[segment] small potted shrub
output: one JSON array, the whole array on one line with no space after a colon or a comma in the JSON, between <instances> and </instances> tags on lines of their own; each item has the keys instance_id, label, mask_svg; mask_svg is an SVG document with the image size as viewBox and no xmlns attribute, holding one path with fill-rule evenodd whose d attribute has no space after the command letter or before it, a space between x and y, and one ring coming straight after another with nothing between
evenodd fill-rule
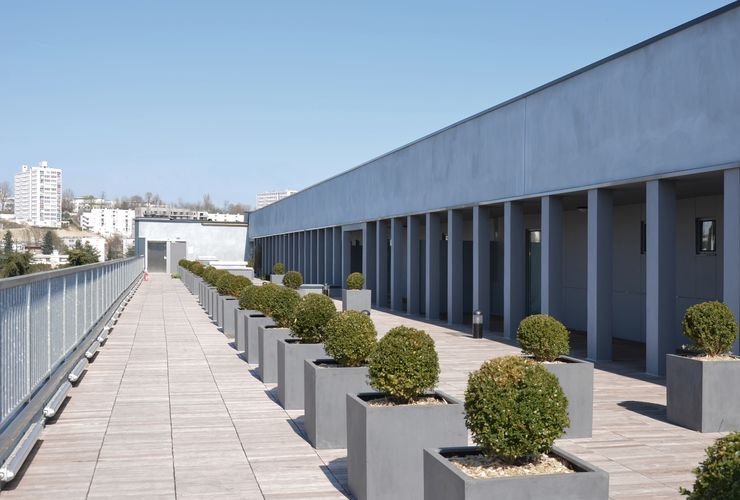
<instances>
[{"instance_id":1,"label":"small potted shrub","mask_svg":"<svg viewBox=\"0 0 740 500\"><path fill-rule=\"evenodd\" d=\"M727 305L720 302L713 301L697 304L688 308L682 321L683 334L694 343L689 348L690 353L685 355L667 354L666 362L667 419L671 422L701 432L740 431L740 384L736 383L740 378L740 359L730 353L738 334L738 325L735 317Z\"/></svg>"},{"instance_id":2,"label":"small potted shrub","mask_svg":"<svg viewBox=\"0 0 740 500\"><path fill-rule=\"evenodd\" d=\"M452 448L428 449L424 450L424 490L426 499L462 500L475 498L540 499L606 500L608 496L608 474L553 446L554 441L560 437L568 424L567 401L556 376L545 369L542 364L517 356L507 356L486 361L477 371L470 374L465 395L466 424L477 446Z\"/></svg>"},{"instance_id":3,"label":"small potted shrub","mask_svg":"<svg viewBox=\"0 0 740 500\"><path fill-rule=\"evenodd\" d=\"M304 400L305 406L304 425L309 442L317 449L328 448L346 448L346 393L364 393L373 390L368 383L368 373L367 360L374 350L377 342L377 334L374 323L369 316L358 311L346 311L338 314L328 322L325 332L324 347L331 359L306 359L304 363L304 375L305 383Z\"/></svg>"},{"instance_id":4,"label":"small potted shrub","mask_svg":"<svg viewBox=\"0 0 740 500\"><path fill-rule=\"evenodd\" d=\"M565 438L574 438L591 437L593 416L593 363L567 356L570 350L569 341L569 333L565 326L553 317L545 314L536 314L524 318L520 323L517 330L517 339L524 354L530 356L556 376L567 398L570 425L565 434Z\"/></svg>"},{"instance_id":5,"label":"small potted shrub","mask_svg":"<svg viewBox=\"0 0 740 500\"><path fill-rule=\"evenodd\" d=\"M390 498L421 499L423 495L423 449L427 447L460 446L467 444L467 432L465 427L463 406L461 402L439 391L433 391L439 377L439 363L433 339L423 331L403 326L392 328L380 341L369 358L369 384L379 392L346 394L347 427L347 461L348 481L351 492L357 499L379 499Z\"/></svg>"},{"instance_id":6,"label":"small potted shrub","mask_svg":"<svg viewBox=\"0 0 740 500\"><path fill-rule=\"evenodd\" d=\"M323 344L327 324L337 313L334 303L329 297L318 294L309 294L301 298L295 310L295 320L291 327L291 338L277 341L277 367L278 399L285 409L304 409L304 360L322 358L327 356Z\"/></svg>"},{"instance_id":7,"label":"small potted shrub","mask_svg":"<svg viewBox=\"0 0 740 500\"><path fill-rule=\"evenodd\" d=\"M342 290L342 310L346 311L350 310L371 312L372 290L363 289L365 282L364 276L358 272L354 272L349 275L346 280L346 288Z\"/></svg>"},{"instance_id":8,"label":"small potted shrub","mask_svg":"<svg viewBox=\"0 0 740 500\"><path fill-rule=\"evenodd\" d=\"M735 500L740 498L740 433L735 432L718 439L706 450L707 458L693 471L696 477L692 492L682 487L680 490L681 494L686 495L691 500L702 500L706 499L719 500Z\"/></svg>"},{"instance_id":9,"label":"small potted shrub","mask_svg":"<svg viewBox=\"0 0 740 500\"><path fill-rule=\"evenodd\" d=\"M279 287L269 283L258 286L254 286L245 288L240 296L240 306L244 311L243 315L244 319L242 326L237 328L236 347L237 351L245 353L246 361L251 364L257 364L259 360L258 337L260 327L272 326L274 323L270 315L265 311L269 309L270 298Z\"/></svg>"},{"instance_id":10,"label":"small potted shrub","mask_svg":"<svg viewBox=\"0 0 740 500\"><path fill-rule=\"evenodd\" d=\"M300 298L297 292L291 288L272 285L263 285L269 287L270 292L266 297L262 309L265 314L272 318L274 325L263 325L257 328L257 349L258 363L257 374L264 383L273 383L277 381L277 367L278 349L277 344L279 340L288 338L291 334L290 328L295 323L296 311ZM248 340L248 350L252 347Z\"/></svg>"},{"instance_id":11,"label":"small potted shrub","mask_svg":"<svg viewBox=\"0 0 740 500\"><path fill-rule=\"evenodd\" d=\"M282 262L278 262L272 266L272 273L270 276L270 281L275 284L282 285L284 277L285 271L285 267Z\"/></svg>"},{"instance_id":12,"label":"small potted shrub","mask_svg":"<svg viewBox=\"0 0 740 500\"><path fill-rule=\"evenodd\" d=\"M233 275L229 281L228 285L224 291L226 295L223 302L222 329L225 335L229 338L235 338L237 333L237 325L240 318L239 299L244 288L253 286L251 280L244 276L237 276Z\"/></svg>"},{"instance_id":13,"label":"small potted shrub","mask_svg":"<svg viewBox=\"0 0 740 500\"><path fill-rule=\"evenodd\" d=\"M285 274L283 279L282 284L287 287L294 290L298 290L303 283L303 278L300 272L294 271L290 271Z\"/></svg>"}]
</instances>

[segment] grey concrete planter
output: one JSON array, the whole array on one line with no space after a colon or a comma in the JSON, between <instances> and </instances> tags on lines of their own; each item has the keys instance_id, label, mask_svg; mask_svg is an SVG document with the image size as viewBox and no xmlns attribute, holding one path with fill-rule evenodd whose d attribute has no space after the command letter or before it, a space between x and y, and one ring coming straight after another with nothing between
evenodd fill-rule
<instances>
[{"instance_id":1,"label":"grey concrete planter","mask_svg":"<svg viewBox=\"0 0 740 500\"><path fill-rule=\"evenodd\" d=\"M272 319L259 312L255 314L248 315L246 325L245 350L248 363L257 365L259 362L259 327L274 327L275 325Z\"/></svg>"},{"instance_id":2,"label":"grey concrete planter","mask_svg":"<svg viewBox=\"0 0 740 500\"><path fill-rule=\"evenodd\" d=\"M304 361L310 359L325 358L327 355L323 344L302 344L295 338L278 340L277 345L277 368L278 400L284 409L304 409Z\"/></svg>"},{"instance_id":3,"label":"grey concrete planter","mask_svg":"<svg viewBox=\"0 0 740 500\"><path fill-rule=\"evenodd\" d=\"M570 427L566 429L564 438L580 438L592 436L593 407L593 363L566 356L560 356L557 360L565 362L560 364L552 363L543 363L544 367L551 373L557 376L568 402L568 413L571 423Z\"/></svg>"},{"instance_id":4,"label":"grey concrete planter","mask_svg":"<svg viewBox=\"0 0 740 500\"><path fill-rule=\"evenodd\" d=\"M740 357L733 361L702 361L698 359L678 355L668 354L666 360L667 417L668 421L696 431L709 432L740 431Z\"/></svg>"},{"instance_id":5,"label":"grey concrete planter","mask_svg":"<svg viewBox=\"0 0 740 500\"><path fill-rule=\"evenodd\" d=\"M277 383L277 346L278 340L290 338L290 329L271 326L260 326L258 329L258 360L257 375L263 383Z\"/></svg>"},{"instance_id":6,"label":"grey concrete planter","mask_svg":"<svg viewBox=\"0 0 740 500\"><path fill-rule=\"evenodd\" d=\"M234 312L235 320L235 342L236 350L242 352L246 350L246 326L247 316L250 314L260 314L258 311L241 309L242 308L237 308Z\"/></svg>"},{"instance_id":7,"label":"grey concrete planter","mask_svg":"<svg viewBox=\"0 0 740 500\"><path fill-rule=\"evenodd\" d=\"M437 395L447 400L450 404L438 405L369 406L366 401L385 396L381 393L346 394L347 414L347 459L348 481L351 493L359 500L396 498L423 499L423 449L457 446L465 446L467 442L467 431L464 421L464 408L462 403L436 390Z\"/></svg>"},{"instance_id":8,"label":"grey concrete planter","mask_svg":"<svg viewBox=\"0 0 740 500\"><path fill-rule=\"evenodd\" d=\"M302 284L297 291L300 297L303 297L307 295L312 293L319 294L323 293L323 285L319 284Z\"/></svg>"},{"instance_id":9,"label":"grey concrete planter","mask_svg":"<svg viewBox=\"0 0 740 500\"><path fill-rule=\"evenodd\" d=\"M191 291L193 295L197 296L200 301L200 289L203 282L202 278L195 276L194 279L194 285L192 290Z\"/></svg>"},{"instance_id":10,"label":"grey concrete planter","mask_svg":"<svg viewBox=\"0 0 740 500\"><path fill-rule=\"evenodd\" d=\"M211 319L215 321L216 317L218 294L216 287L211 287L209 290L209 306L208 313Z\"/></svg>"},{"instance_id":11,"label":"grey concrete planter","mask_svg":"<svg viewBox=\"0 0 740 500\"><path fill-rule=\"evenodd\" d=\"M282 285L283 285L283 282L284 274L271 274L270 277L270 282L275 284Z\"/></svg>"},{"instance_id":12,"label":"grey concrete planter","mask_svg":"<svg viewBox=\"0 0 740 500\"><path fill-rule=\"evenodd\" d=\"M341 367L332 359L311 360L307 358L304 362L304 404L305 408L304 425L309 442L317 449L336 448L347 448L346 401L346 395L369 392L373 390L368 381L368 367Z\"/></svg>"},{"instance_id":13,"label":"grey concrete planter","mask_svg":"<svg viewBox=\"0 0 740 500\"><path fill-rule=\"evenodd\" d=\"M425 449L423 461L424 473L424 500L481 500L496 499L519 500L550 500L558 499L581 500L608 500L609 477L606 472L554 446L551 453L566 460L576 469L577 473L563 474L550 474L493 478L476 478L470 477L449 461L446 457L479 454L480 448L467 446L458 448Z\"/></svg>"},{"instance_id":14,"label":"grey concrete planter","mask_svg":"<svg viewBox=\"0 0 740 500\"><path fill-rule=\"evenodd\" d=\"M222 323L222 329L227 338L235 338L236 332L236 316L235 312L238 308L239 302L237 298L230 296L226 296L223 304Z\"/></svg>"},{"instance_id":15,"label":"grey concrete planter","mask_svg":"<svg viewBox=\"0 0 740 500\"><path fill-rule=\"evenodd\" d=\"M371 312L372 308L372 290L352 290L342 289L342 311L366 311Z\"/></svg>"},{"instance_id":16,"label":"grey concrete planter","mask_svg":"<svg viewBox=\"0 0 740 500\"><path fill-rule=\"evenodd\" d=\"M227 299L232 297L221 295L219 294L217 297L215 319L216 323L219 328L223 328L224 323L223 322L224 308L224 304Z\"/></svg>"}]
</instances>

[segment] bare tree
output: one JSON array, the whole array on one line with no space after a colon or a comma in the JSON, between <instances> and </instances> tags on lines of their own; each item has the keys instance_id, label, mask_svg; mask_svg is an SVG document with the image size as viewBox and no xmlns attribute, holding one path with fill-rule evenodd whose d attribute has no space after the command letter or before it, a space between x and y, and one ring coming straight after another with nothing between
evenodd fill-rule
<instances>
[{"instance_id":1,"label":"bare tree","mask_svg":"<svg viewBox=\"0 0 740 500\"><path fill-rule=\"evenodd\" d=\"M70 213L74 212L74 200L75 196L73 191L70 189L64 189L62 196L62 211L65 212Z\"/></svg>"},{"instance_id":2,"label":"bare tree","mask_svg":"<svg viewBox=\"0 0 740 500\"><path fill-rule=\"evenodd\" d=\"M8 199L10 197L11 191L10 185L8 181L2 181L0 184L0 211L5 211L5 206Z\"/></svg>"}]
</instances>

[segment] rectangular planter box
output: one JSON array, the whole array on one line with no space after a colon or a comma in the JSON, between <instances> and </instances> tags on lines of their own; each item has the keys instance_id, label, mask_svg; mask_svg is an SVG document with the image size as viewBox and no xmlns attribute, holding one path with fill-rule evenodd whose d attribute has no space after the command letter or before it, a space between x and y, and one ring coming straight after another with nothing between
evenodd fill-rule
<instances>
[{"instance_id":1,"label":"rectangular planter box","mask_svg":"<svg viewBox=\"0 0 740 500\"><path fill-rule=\"evenodd\" d=\"M332 359L313 360L307 359L304 362L304 404L305 408L304 425L309 442L317 449L338 448L347 448L346 405L346 395L350 393L354 394L374 391L368 382L368 367L341 367Z\"/></svg>"},{"instance_id":2,"label":"rectangular planter box","mask_svg":"<svg viewBox=\"0 0 740 500\"><path fill-rule=\"evenodd\" d=\"M306 295L313 293L319 294L323 293L323 285L319 284L304 284L299 287L298 292L300 297L304 297Z\"/></svg>"},{"instance_id":3,"label":"rectangular planter box","mask_svg":"<svg viewBox=\"0 0 740 500\"><path fill-rule=\"evenodd\" d=\"M283 282L284 274L272 274L271 273L270 278L271 283L277 284L279 285L283 285Z\"/></svg>"},{"instance_id":4,"label":"rectangular planter box","mask_svg":"<svg viewBox=\"0 0 740 500\"><path fill-rule=\"evenodd\" d=\"M228 296L224 298L222 318L222 329L227 338L235 338L236 332L236 317L235 312L238 308L239 301L236 297Z\"/></svg>"},{"instance_id":5,"label":"rectangular planter box","mask_svg":"<svg viewBox=\"0 0 740 500\"><path fill-rule=\"evenodd\" d=\"M342 289L342 311L366 311L371 312L372 308L372 290L352 290Z\"/></svg>"},{"instance_id":6,"label":"rectangular planter box","mask_svg":"<svg viewBox=\"0 0 740 500\"><path fill-rule=\"evenodd\" d=\"M194 279L194 286L191 292L199 298L200 298L200 288L203 282L202 278L195 276Z\"/></svg>"},{"instance_id":7,"label":"rectangular planter box","mask_svg":"<svg viewBox=\"0 0 740 500\"><path fill-rule=\"evenodd\" d=\"M544 367L551 373L557 376L568 402L568 413L571 424L566 430L563 438L583 438L592 436L593 406L593 363L566 356L560 356L557 360L565 362L560 364L550 363L543 363Z\"/></svg>"},{"instance_id":8,"label":"rectangular planter box","mask_svg":"<svg viewBox=\"0 0 740 500\"><path fill-rule=\"evenodd\" d=\"M202 308L205 308L205 289L206 285L204 281L201 279L198 289L197 296L198 294L198 301Z\"/></svg>"},{"instance_id":9,"label":"rectangular planter box","mask_svg":"<svg viewBox=\"0 0 740 500\"><path fill-rule=\"evenodd\" d=\"M740 358L733 361L705 361L683 356L668 354L666 360L667 419L671 422L696 431L709 432L740 431Z\"/></svg>"},{"instance_id":10,"label":"rectangular planter box","mask_svg":"<svg viewBox=\"0 0 740 500\"><path fill-rule=\"evenodd\" d=\"M210 287L209 292L208 313L211 319L215 321L217 304L218 293L216 287Z\"/></svg>"},{"instance_id":11,"label":"rectangular planter box","mask_svg":"<svg viewBox=\"0 0 740 500\"><path fill-rule=\"evenodd\" d=\"M304 360L328 357L323 344L302 344L292 338L277 341L277 364L278 400L284 409L304 409Z\"/></svg>"},{"instance_id":12,"label":"rectangular planter box","mask_svg":"<svg viewBox=\"0 0 740 500\"><path fill-rule=\"evenodd\" d=\"M265 326L258 327L258 362L257 375L263 383L277 383L277 344L278 340L290 338L290 329Z\"/></svg>"},{"instance_id":13,"label":"rectangular planter box","mask_svg":"<svg viewBox=\"0 0 740 500\"><path fill-rule=\"evenodd\" d=\"M436 390L437 395L447 400L450 404L438 405L369 406L366 401L385 396L381 393L347 394L347 466L349 487L352 494L359 500L396 498L401 499L422 499L424 490L423 459L423 449L467 445L467 431L464 421L464 408L462 403Z\"/></svg>"},{"instance_id":14,"label":"rectangular planter box","mask_svg":"<svg viewBox=\"0 0 740 500\"><path fill-rule=\"evenodd\" d=\"M247 357L247 362L255 365L259 363L259 328L261 327L274 326L274 321L270 318L265 316L259 312L255 314L247 316L245 344L245 350Z\"/></svg>"},{"instance_id":15,"label":"rectangular planter box","mask_svg":"<svg viewBox=\"0 0 740 500\"><path fill-rule=\"evenodd\" d=\"M258 311L241 309L242 308L236 308L234 312L235 320L235 346L237 351L242 352L246 350L246 326L247 316L250 314L260 314Z\"/></svg>"},{"instance_id":16,"label":"rectangular planter box","mask_svg":"<svg viewBox=\"0 0 740 500\"><path fill-rule=\"evenodd\" d=\"M424 500L485 500L492 499L525 500L535 499L550 500L558 499L581 500L608 500L609 477L606 472L554 446L552 452L568 461L579 472L566 474L549 474L492 478L474 478L467 475L445 457L479 454L479 447L465 447L456 448L425 449L423 461L424 473Z\"/></svg>"},{"instance_id":17,"label":"rectangular planter box","mask_svg":"<svg viewBox=\"0 0 740 500\"><path fill-rule=\"evenodd\" d=\"M217 297L217 302L216 315L215 319L216 323L219 328L223 328L223 324L224 306L225 302L229 296L222 295L218 294Z\"/></svg>"}]
</instances>

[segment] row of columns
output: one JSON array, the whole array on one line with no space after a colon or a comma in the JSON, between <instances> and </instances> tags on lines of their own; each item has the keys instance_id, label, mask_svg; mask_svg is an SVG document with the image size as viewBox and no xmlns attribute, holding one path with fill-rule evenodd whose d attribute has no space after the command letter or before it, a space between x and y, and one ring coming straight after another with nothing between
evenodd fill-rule
<instances>
[{"instance_id":1,"label":"row of columns","mask_svg":"<svg viewBox=\"0 0 740 500\"><path fill-rule=\"evenodd\" d=\"M351 242L348 232L360 230L362 234L362 270L376 305L418 316L423 303L426 318L436 320L440 318L440 266L447 266L447 322L461 324L465 315L473 311L463 311L463 209L447 209L447 263L440 262L441 226L442 211L368 222L348 228L336 227L270 237L261 239L266 263L285 262L288 268L302 271L306 282L325 282L340 286L349 273L351 264ZM675 348L676 314L676 192L673 180L654 180L646 183L645 193L647 218L646 287L646 368L649 373L664 373L665 353ZM589 359L606 360L612 359L612 271L613 197L610 189L592 189L587 192L587 351ZM512 339L526 310L526 233L522 201L504 202L503 243L504 268L503 283L503 335ZM541 312L562 318L564 230L562 198L544 195L541 199ZM740 168L724 171L724 204L723 299L740 318ZM473 309L482 311L485 327L489 328L491 293L490 270L491 213L489 206L474 206L472 210L473 269L472 276ZM419 244L423 221L425 238L424 297L420 296Z\"/></svg>"}]
</instances>

